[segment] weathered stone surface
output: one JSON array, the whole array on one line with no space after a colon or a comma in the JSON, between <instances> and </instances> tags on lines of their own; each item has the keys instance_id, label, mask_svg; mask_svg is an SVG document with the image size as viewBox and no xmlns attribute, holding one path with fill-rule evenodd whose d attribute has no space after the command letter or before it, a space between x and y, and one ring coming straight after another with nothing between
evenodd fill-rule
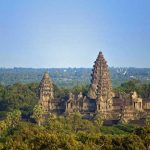
<instances>
[{"instance_id":1,"label":"weathered stone surface","mask_svg":"<svg viewBox=\"0 0 150 150\"><path fill-rule=\"evenodd\" d=\"M40 92L40 104L42 105L43 109L45 112L49 112L52 108L52 100L54 99L53 84L49 76L48 72L45 72L45 73L41 82L40 85L39 94Z\"/></svg>"},{"instance_id":2,"label":"weathered stone surface","mask_svg":"<svg viewBox=\"0 0 150 150\"><path fill-rule=\"evenodd\" d=\"M109 99L111 96L112 98L111 91L112 93L112 89L111 80L110 79L108 66L106 60L105 60L103 55L102 52L100 52L97 58L93 67L94 67L93 70L91 83L88 93L88 97L91 99L96 99L99 95L99 97L101 96L105 99L107 99L107 95Z\"/></svg>"},{"instance_id":3,"label":"weathered stone surface","mask_svg":"<svg viewBox=\"0 0 150 150\"><path fill-rule=\"evenodd\" d=\"M103 52L100 52L95 62L95 63L92 75L92 79L90 87L88 92L88 96L91 100L92 99L96 100L96 106L97 104L96 111L98 112L102 112L100 113L104 115L104 118L107 118L108 114L112 108L112 86L107 63L102 53Z\"/></svg>"},{"instance_id":4,"label":"weathered stone surface","mask_svg":"<svg viewBox=\"0 0 150 150\"><path fill-rule=\"evenodd\" d=\"M69 98L67 101L63 99L55 99L54 97L53 84L48 74L48 72L45 73L42 80L40 84L39 93L39 98L40 98L39 102L42 106L46 114L54 114L61 115L70 114L75 112L79 112L83 115L87 116L92 114L99 113L101 114L103 119L106 120L117 120L121 122L119 123L127 123L133 120L138 120L146 116L146 115L150 115L150 98L146 98L142 99L136 92L128 93L129 94L123 93L113 93L112 90L112 85L109 73L109 71L107 63L102 53L103 52L100 52L95 62L93 69L92 78L87 97L82 95L84 94L80 93L77 95L75 95L71 93L69 94Z\"/></svg>"}]
</instances>

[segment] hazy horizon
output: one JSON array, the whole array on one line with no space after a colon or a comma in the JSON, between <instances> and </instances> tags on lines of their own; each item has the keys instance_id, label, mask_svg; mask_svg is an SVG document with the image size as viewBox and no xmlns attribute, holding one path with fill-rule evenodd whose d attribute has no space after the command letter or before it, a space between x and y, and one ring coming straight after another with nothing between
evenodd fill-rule
<instances>
[{"instance_id":1,"label":"hazy horizon","mask_svg":"<svg viewBox=\"0 0 150 150\"><path fill-rule=\"evenodd\" d=\"M78 0L74 1L66 0L56 0L52 1L46 0L45 1L37 0L28 1L24 0L21 1L17 0L1 0L0 3L0 67L5 68L23 67L24 68L69 68L67 67L75 68L91 68L98 55L99 51L103 52L104 56L107 61L109 66L120 67L150 68L150 41L149 43L150 35L150 8L149 10L150 2L149 0L140 1L142 0L122 0L118 1L110 0L109 2L104 0L97 0L93 1L89 0Z\"/></svg>"},{"instance_id":2,"label":"hazy horizon","mask_svg":"<svg viewBox=\"0 0 150 150\"><path fill-rule=\"evenodd\" d=\"M90 67L50 67L52 68L48 67L0 67L0 69L76 69L74 68L79 69L92 69L93 67L94 66ZM128 68L143 69L150 69L150 67L118 67L120 66L117 67L113 66L109 66L109 68Z\"/></svg>"}]
</instances>

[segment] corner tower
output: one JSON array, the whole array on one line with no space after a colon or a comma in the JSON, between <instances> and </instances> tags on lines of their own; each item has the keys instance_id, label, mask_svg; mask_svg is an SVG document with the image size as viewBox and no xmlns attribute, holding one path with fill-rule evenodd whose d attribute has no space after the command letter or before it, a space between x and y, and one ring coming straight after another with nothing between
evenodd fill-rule
<instances>
[{"instance_id":1,"label":"corner tower","mask_svg":"<svg viewBox=\"0 0 150 150\"><path fill-rule=\"evenodd\" d=\"M51 107L51 102L54 98L53 85L52 81L49 76L48 72L45 72L45 73L41 81L39 89L40 103L41 104L44 111L44 112L48 112L50 111L52 106Z\"/></svg>"}]
</instances>

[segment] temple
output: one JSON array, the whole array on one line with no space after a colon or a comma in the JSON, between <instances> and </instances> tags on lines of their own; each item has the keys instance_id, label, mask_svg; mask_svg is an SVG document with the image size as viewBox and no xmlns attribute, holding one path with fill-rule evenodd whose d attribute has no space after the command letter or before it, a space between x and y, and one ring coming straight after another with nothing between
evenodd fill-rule
<instances>
[{"instance_id":1,"label":"temple","mask_svg":"<svg viewBox=\"0 0 150 150\"><path fill-rule=\"evenodd\" d=\"M49 76L48 72L45 73L42 80L41 81L39 89L39 102L41 105L43 109L45 114L66 115L68 115L75 112L80 112L84 117L89 118L90 118L97 113L100 113L102 117L106 123L108 121L122 123L128 123L137 120L141 120L147 116L148 115L150 115L150 97L144 98L139 97L137 93L134 91L130 93L117 93L113 92L112 88L112 84L109 72L109 68L105 59L102 53L103 52L100 52L94 64L91 77L92 77L87 96L84 96L81 92L77 95L71 94L73 93L68 93L68 99L66 100L60 98L60 99L54 97L54 92L53 83L50 77Z\"/></svg>"}]
</instances>

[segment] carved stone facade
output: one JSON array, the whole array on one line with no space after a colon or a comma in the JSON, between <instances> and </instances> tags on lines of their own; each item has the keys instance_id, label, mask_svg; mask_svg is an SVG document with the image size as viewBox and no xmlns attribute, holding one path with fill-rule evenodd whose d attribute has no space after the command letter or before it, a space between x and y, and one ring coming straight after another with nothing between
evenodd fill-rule
<instances>
[{"instance_id":1,"label":"carved stone facade","mask_svg":"<svg viewBox=\"0 0 150 150\"><path fill-rule=\"evenodd\" d=\"M131 121L132 120L138 120L144 117L149 114L150 116L150 98L144 99L140 98L136 92L130 93L131 94L121 93L113 93L112 90L112 85L109 73L109 69L106 61L103 56L102 52L100 52L95 62L92 72L92 78L87 97L82 95L84 94L80 93L78 95L74 95L70 92L68 100L54 98L53 84L47 72L44 75L42 80L40 84L39 93L40 100L39 102L42 106L45 112L45 114L49 114L52 113L58 115L64 115L73 113L77 111L81 113L84 116L90 116L96 114L94 113L99 113L101 114L103 119L106 120L117 120L122 123L127 123Z\"/></svg>"},{"instance_id":2,"label":"carved stone facade","mask_svg":"<svg viewBox=\"0 0 150 150\"><path fill-rule=\"evenodd\" d=\"M93 103L93 100L89 99L85 96L82 95L82 93L78 93L80 94L76 96L71 93L69 94L69 98L67 102L66 103L66 109L65 113L68 114L75 112L79 112L83 114L90 113L94 113L96 109L96 105L94 101Z\"/></svg>"},{"instance_id":3,"label":"carved stone facade","mask_svg":"<svg viewBox=\"0 0 150 150\"><path fill-rule=\"evenodd\" d=\"M93 71L92 76L91 84L89 89L88 96L89 98L95 100L96 102L96 111L101 113L102 114L104 118L108 118L112 109L112 97L113 95L112 90L112 86L110 78L108 66L106 60L105 60L103 55L102 52L100 52L95 63Z\"/></svg>"},{"instance_id":4,"label":"carved stone facade","mask_svg":"<svg viewBox=\"0 0 150 150\"><path fill-rule=\"evenodd\" d=\"M43 110L44 110L45 114L51 114L49 113L58 114L62 114L65 110L65 103L63 99L56 99L54 98L54 94L53 83L50 77L49 76L48 72L45 72L45 73L42 80L41 81L39 89L39 98L40 98L39 102L42 106Z\"/></svg>"},{"instance_id":5,"label":"carved stone facade","mask_svg":"<svg viewBox=\"0 0 150 150\"><path fill-rule=\"evenodd\" d=\"M54 98L53 85L52 81L49 76L48 72L47 71L44 75L42 80L40 84L40 92L39 90L40 94L40 104L42 105L44 112L48 112L47 113L51 111L52 107L52 101Z\"/></svg>"},{"instance_id":6,"label":"carved stone facade","mask_svg":"<svg viewBox=\"0 0 150 150\"><path fill-rule=\"evenodd\" d=\"M142 105L143 101L142 98L139 97L136 92L135 92L128 94L124 93L120 94L117 100L118 101L120 101L120 107L119 107L116 109L115 107L113 108L114 112L119 110L120 108L120 112L117 114L119 114L119 118L118 118L121 123L127 123L131 121L132 120L139 120L144 115L143 104ZM115 102L114 103L115 105Z\"/></svg>"}]
</instances>

